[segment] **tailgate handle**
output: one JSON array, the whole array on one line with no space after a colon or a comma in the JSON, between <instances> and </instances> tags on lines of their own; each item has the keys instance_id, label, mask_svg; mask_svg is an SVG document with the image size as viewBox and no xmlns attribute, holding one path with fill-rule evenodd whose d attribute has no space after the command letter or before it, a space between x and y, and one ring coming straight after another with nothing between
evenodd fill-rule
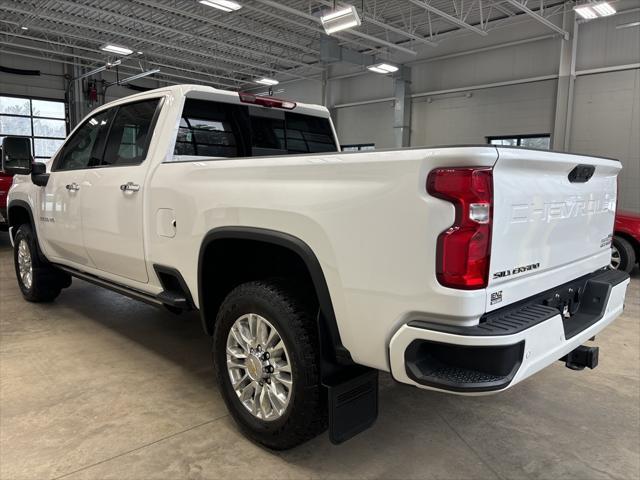
<instances>
[{"instance_id":1,"label":"tailgate handle","mask_svg":"<svg viewBox=\"0 0 640 480\"><path fill-rule=\"evenodd\" d=\"M571 183L585 183L590 180L593 175L595 171L595 166L583 164L579 164L569 173L568 178Z\"/></svg>"}]
</instances>

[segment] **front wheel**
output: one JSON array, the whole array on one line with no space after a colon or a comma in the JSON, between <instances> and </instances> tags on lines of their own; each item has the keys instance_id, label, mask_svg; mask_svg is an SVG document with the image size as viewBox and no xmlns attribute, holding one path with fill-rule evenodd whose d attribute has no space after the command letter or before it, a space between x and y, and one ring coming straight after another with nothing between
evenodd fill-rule
<instances>
[{"instance_id":1,"label":"front wheel","mask_svg":"<svg viewBox=\"0 0 640 480\"><path fill-rule=\"evenodd\" d=\"M30 225L24 224L18 228L14 238L14 264L19 287L25 299L34 302L52 302L60 293L61 289L70 285L71 280L68 275L56 269L41 259L38 254L35 236Z\"/></svg>"},{"instance_id":2,"label":"front wheel","mask_svg":"<svg viewBox=\"0 0 640 480\"><path fill-rule=\"evenodd\" d=\"M224 400L232 415L246 435L258 443L277 450L291 448L317 435L326 428L326 409L321 394L318 339L313 314L293 289L279 282L248 282L234 289L225 299L217 317L214 335L214 361L218 380Z\"/></svg>"}]
</instances>

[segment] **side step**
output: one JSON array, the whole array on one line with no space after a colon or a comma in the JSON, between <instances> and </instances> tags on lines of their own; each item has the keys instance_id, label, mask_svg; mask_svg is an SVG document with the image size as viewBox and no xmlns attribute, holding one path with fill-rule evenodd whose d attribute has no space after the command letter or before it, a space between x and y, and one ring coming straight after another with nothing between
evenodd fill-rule
<instances>
[{"instance_id":1,"label":"side step","mask_svg":"<svg viewBox=\"0 0 640 480\"><path fill-rule=\"evenodd\" d=\"M171 291L164 290L155 297L163 304L170 307L180 310L191 310L191 303L184 295L179 292Z\"/></svg>"},{"instance_id":2,"label":"side step","mask_svg":"<svg viewBox=\"0 0 640 480\"><path fill-rule=\"evenodd\" d=\"M329 380L325 380L324 385L327 389L328 397L329 423L329 433L330 441L334 444L340 444L372 426L376 421L378 414L378 370L355 366L346 368Z\"/></svg>"},{"instance_id":3,"label":"side step","mask_svg":"<svg viewBox=\"0 0 640 480\"><path fill-rule=\"evenodd\" d=\"M423 340L415 340L407 348L405 352L405 366L407 375L419 384L449 391L460 392L484 392L500 390L507 387L514 377L521 364L524 352L524 341L509 345L484 346L447 344Z\"/></svg>"}]
</instances>

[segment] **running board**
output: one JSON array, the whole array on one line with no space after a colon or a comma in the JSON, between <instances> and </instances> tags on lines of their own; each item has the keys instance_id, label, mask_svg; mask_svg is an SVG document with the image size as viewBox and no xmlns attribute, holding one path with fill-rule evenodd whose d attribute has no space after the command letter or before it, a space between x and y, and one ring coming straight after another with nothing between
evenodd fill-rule
<instances>
[{"instance_id":1,"label":"running board","mask_svg":"<svg viewBox=\"0 0 640 480\"><path fill-rule=\"evenodd\" d=\"M75 277L88 282L108 289L133 299L141 301L151 305L161 307L165 304L156 296L139 291L114 282L109 281L87 273L65 266L57 264L56 267Z\"/></svg>"}]
</instances>

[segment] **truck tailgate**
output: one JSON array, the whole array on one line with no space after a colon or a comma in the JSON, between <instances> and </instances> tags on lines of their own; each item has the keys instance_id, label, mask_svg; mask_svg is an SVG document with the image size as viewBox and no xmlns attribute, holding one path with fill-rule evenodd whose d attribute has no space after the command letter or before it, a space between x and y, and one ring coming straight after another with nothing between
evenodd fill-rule
<instances>
[{"instance_id":1,"label":"truck tailgate","mask_svg":"<svg viewBox=\"0 0 640 480\"><path fill-rule=\"evenodd\" d=\"M610 260L610 246L616 208L617 176L622 166L615 160L551 152L506 148L498 148L498 159L493 171L494 193L494 206L491 256L487 298L487 311L496 309L586 274L608 265Z\"/></svg>"}]
</instances>

